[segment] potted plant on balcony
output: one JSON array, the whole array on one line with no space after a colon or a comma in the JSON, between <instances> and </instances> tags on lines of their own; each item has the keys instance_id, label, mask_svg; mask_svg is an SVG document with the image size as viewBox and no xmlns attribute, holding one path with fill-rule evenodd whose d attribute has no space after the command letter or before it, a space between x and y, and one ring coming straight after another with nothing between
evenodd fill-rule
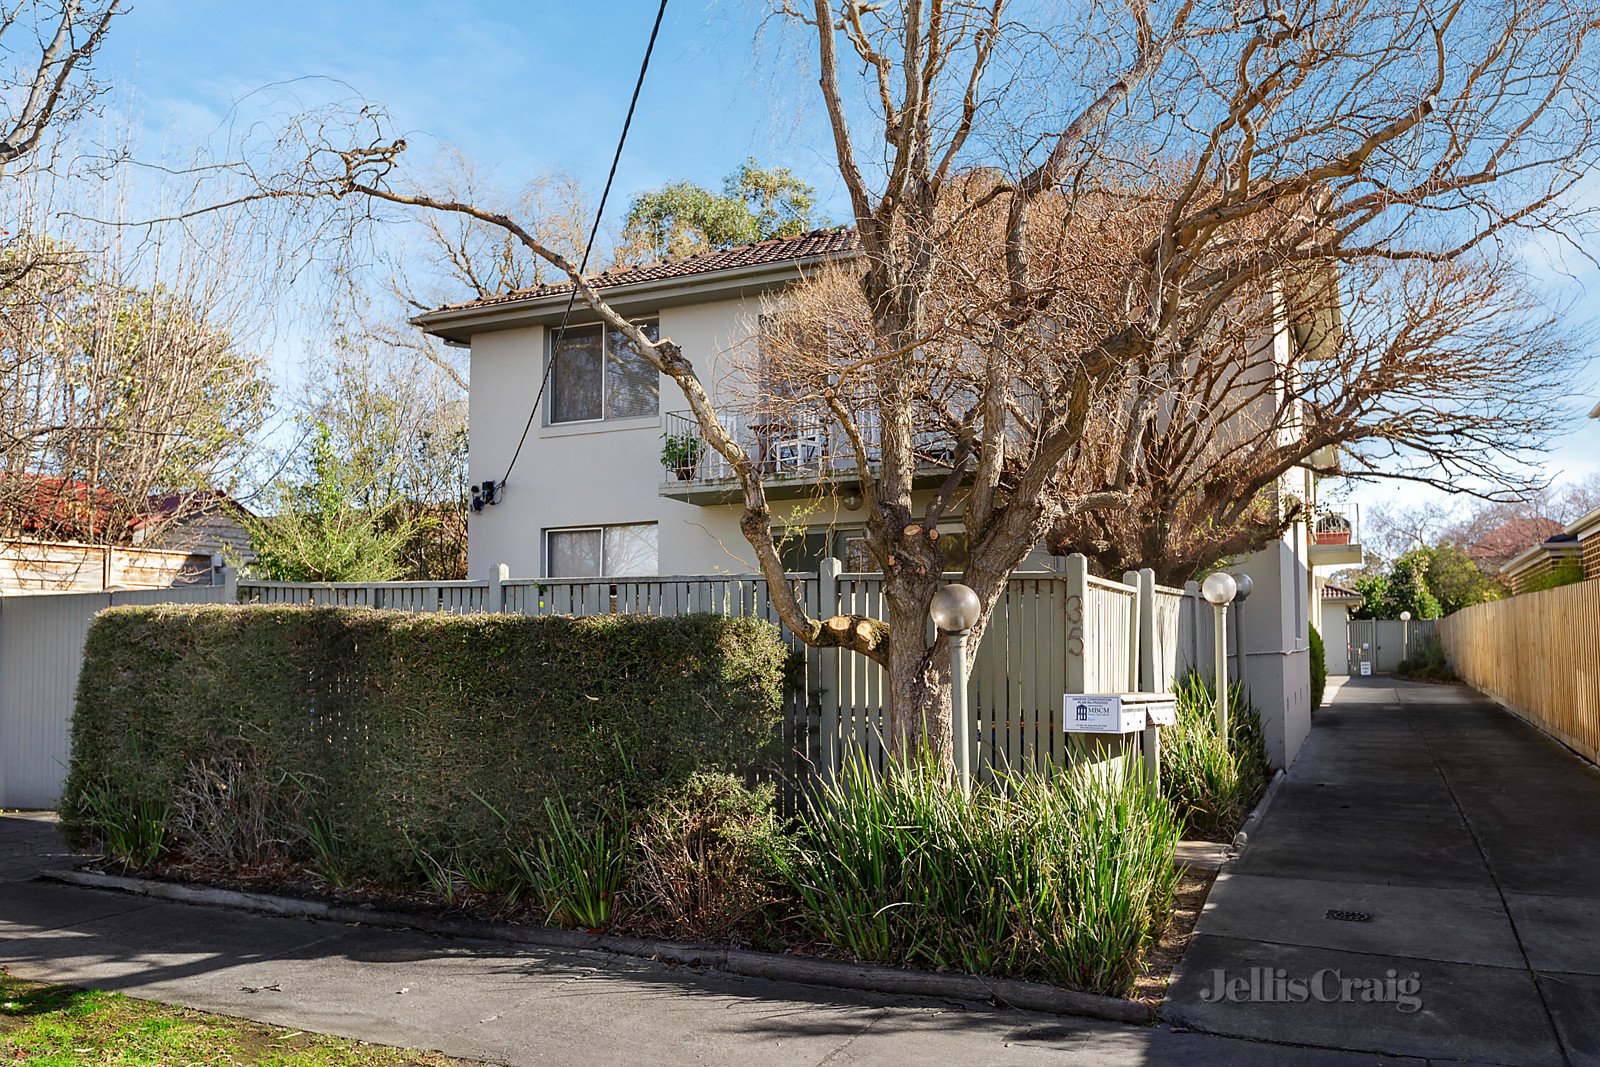
<instances>
[{"instance_id":1,"label":"potted plant on balcony","mask_svg":"<svg viewBox=\"0 0 1600 1067\"><path fill-rule=\"evenodd\" d=\"M1314 534L1314 543L1322 545L1347 545L1351 543L1352 528L1350 522L1344 516L1337 513L1325 513L1317 521Z\"/></svg>"},{"instance_id":2,"label":"potted plant on balcony","mask_svg":"<svg viewBox=\"0 0 1600 1067\"><path fill-rule=\"evenodd\" d=\"M696 474L699 460L705 448L704 442L696 435L688 433L669 433L663 435L663 443L661 458L663 466L674 473L679 480L684 481L692 480Z\"/></svg>"}]
</instances>

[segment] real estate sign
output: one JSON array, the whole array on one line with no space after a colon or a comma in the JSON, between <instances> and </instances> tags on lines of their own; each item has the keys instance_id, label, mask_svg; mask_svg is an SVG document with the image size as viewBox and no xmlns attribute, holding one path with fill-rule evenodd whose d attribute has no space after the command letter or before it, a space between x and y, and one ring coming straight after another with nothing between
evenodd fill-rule
<instances>
[{"instance_id":1,"label":"real estate sign","mask_svg":"<svg viewBox=\"0 0 1600 1067\"><path fill-rule=\"evenodd\" d=\"M1101 694L1065 694L1063 724L1065 732L1106 733L1116 734L1138 732L1146 727L1147 710L1142 704L1126 705L1120 696Z\"/></svg>"}]
</instances>

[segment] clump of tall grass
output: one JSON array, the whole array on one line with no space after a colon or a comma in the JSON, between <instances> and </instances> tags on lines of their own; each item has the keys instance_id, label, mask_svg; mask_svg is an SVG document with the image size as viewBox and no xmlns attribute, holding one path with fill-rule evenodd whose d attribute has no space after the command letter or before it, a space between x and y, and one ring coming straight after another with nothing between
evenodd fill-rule
<instances>
[{"instance_id":1,"label":"clump of tall grass","mask_svg":"<svg viewBox=\"0 0 1600 1067\"><path fill-rule=\"evenodd\" d=\"M1226 744L1216 722L1212 686L1193 672L1176 685L1177 706L1176 724L1162 731L1161 790L1191 833L1203 837L1230 837L1263 794L1270 775L1260 717L1240 682L1231 684L1229 694L1229 737Z\"/></svg>"},{"instance_id":2,"label":"clump of tall grass","mask_svg":"<svg viewBox=\"0 0 1600 1067\"><path fill-rule=\"evenodd\" d=\"M106 782L82 786L77 798L79 820L88 830L90 836L106 856L129 868L143 868L155 862L167 847L171 810L169 805L148 801L136 801Z\"/></svg>"},{"instance_id":3,"label":"clump of tall grass","mask_svg":"<svg viewBox=\"0 0 1600 1067\"><path fill-rule=\"evenodd\" d=\"M907 758L878 771L855 761L823 786L799 821L792 850L776 857L796 890L808 935L854 958L881 963L1040 979L1112 995L1127 995L1140 971L1141 954L1170 911L1177 875L1172 862L1181 827L1164 800L1147 786L1085 766L1052 774L1025 772L965 795L930 758Z\"/></svg>"},{"instance_id":4,"label":"clump of tall grass","mask_svg":"<svg viewBox=\"0 0 1600 1067\"><path fill-rule=\"evenodd\" d=\"M616 812L605 810L589 822L580 821L562 799L545 802L549 829L530 849L515 849L510 856L521 884L517 894L526 893L544 913L546 924L595 930L607 926L615 911L633 849L626 807Z\"/></svg>"},{"instance_id":5,"label":"clump of tall grass","mask_svg":"<svg viewBox=\"0 0 1600 1067\"><path fill-rule=\"evenodd\" d=\"M1459 678L1450 666L1440 640L1435 635L1418 640L1410 656L1400 661L1395 670L1395 676L1409 680L1444 683L1458 682Z\"/></svg>"}]
</instances>

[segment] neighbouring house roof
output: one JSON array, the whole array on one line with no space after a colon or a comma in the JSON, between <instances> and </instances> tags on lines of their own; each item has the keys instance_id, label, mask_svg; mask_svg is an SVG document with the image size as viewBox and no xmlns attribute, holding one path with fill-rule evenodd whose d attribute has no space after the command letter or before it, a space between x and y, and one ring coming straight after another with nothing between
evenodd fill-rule
<instances>
[{"instance_id":1,"label":"neighbouring house roof","mask_svg":"<svg viewBox=\"0 0 1600 1067\"><path fill-rule=\"evenodd\" d=\"M1534 545L1502 564L1498 570L1503 577L1511 579L1547 561L1582 556L1582 546L1579 538L1562 531Z\"/></svg>"},{"instance_id":2,"label":"neighbouring house roof","mask_svg":"<svg viewBox=\"0 0 1600 1067\"><path fill-rule=\"evenodd\" d=\"M693 284L703 287L719 280L733 281L771 273L786 273L790 281L797 267L855 254L860 244L854 229L813 230L793 237L779 237L653 264L615 269L592 275L588 280L595 289L654 295ZM505 312L563 311L573 288L569 282L553 283L477 299L445 305L412 318L412 323L448 340L463 341L471 332L461 329L465 322L481 323L486 315Z\"/></svg>"},{"instance_id":3,"label":"neighbouring house roof","mask_svg":"<svg viewBox=\"0 0 1600 1067\"><path fill-rule=\"evenodd\" d=\"M1491 568L1505 565L1547 539L1563 532L1562 524L1552 519L1539 517L1521 517L1506 521L1463 548L1464 553L1481 567L1486 566Z\"/></svg>"},{"instance_id":4,"label":"neighbouring house roof","mask_svg":"<svg viewBox=\"0 0 1600 1067\"><path fill-rule=\"evenodd\" d=\"M1323 601L1342 602L1364 602L1364 595L1350 588L1331 582L1324 582L1321 588L1321 597Z\"/></svg>"},{"instance_id":5,"label":"neighbouring house roof","mask_svg":"<svg viewBox=\"0 0 1600 1067\"><path fill-rule=\"evenodd\" d=\"M43 536L74 541L94 541L104 534L112 522L114 513L123 508L124 500L116 494L81 481L36 474L7 474L0 482L0 529L29 536Z\"/></svg>"},{"instance_id":6,"label":"neighbouring house roof","mask_svg":"<svg viewBox=\"0 0 1600 1067\"><path fill-rule=\"evenodd\" d=\"M155 495L143 503L83 481L38 474L7 474L8 485L0 482L0 529L28 536L41 536L69 542L97 542L109 533L119 537L125 531L136 545L144 539L145 532L186 517L217 511L249 514L242 506L225 494L211 490L195 490ZM112 530L113 523L120 523L120 530Z\"/></svg>"}]
</instances>

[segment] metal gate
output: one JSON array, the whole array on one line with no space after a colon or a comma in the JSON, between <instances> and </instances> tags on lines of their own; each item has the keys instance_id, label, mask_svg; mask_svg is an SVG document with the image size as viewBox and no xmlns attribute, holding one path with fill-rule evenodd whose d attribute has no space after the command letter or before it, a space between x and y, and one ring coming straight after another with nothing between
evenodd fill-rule
<instances>
[{"instance_id":1,"label":"metal gate","mask_svg":"<svg viewBox=\"0 0 1600 1067\"><path fill-rule=\"evenodd\" d=\"M1437 620L1371 620L1351 619L1348 626L1350 674L1355 677L1364 674L1390 674L1424 641L1433 637L1437 629Z\"/></svg>"}]
</instances>

